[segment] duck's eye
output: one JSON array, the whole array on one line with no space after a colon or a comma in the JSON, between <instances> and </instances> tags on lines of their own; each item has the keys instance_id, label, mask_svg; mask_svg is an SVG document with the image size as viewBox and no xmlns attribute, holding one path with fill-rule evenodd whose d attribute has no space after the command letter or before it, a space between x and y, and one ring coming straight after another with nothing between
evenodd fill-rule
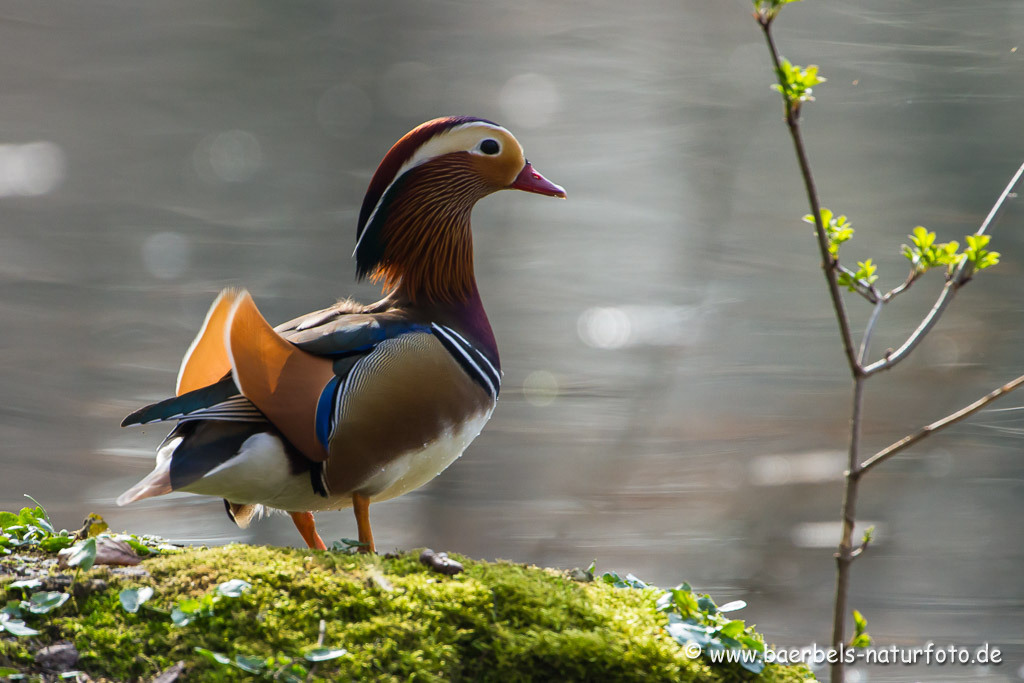
<instances>
[{"instance_id":1,"label":"duck's eye","mask_svg":"<svg viewBox=\"0 0 1024 683\"><path fill-rule=\"evenodd\" d=\"M491 155L499 154L500 149L500 145L495 139L485 139L480 144L479 148L484 154Z\"/></svg>"}]
</instances>

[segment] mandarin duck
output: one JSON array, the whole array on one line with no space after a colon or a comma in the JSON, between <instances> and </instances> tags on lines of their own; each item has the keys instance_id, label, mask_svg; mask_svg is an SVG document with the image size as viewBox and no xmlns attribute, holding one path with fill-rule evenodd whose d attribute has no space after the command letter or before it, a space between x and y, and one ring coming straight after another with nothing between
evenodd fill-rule
<instances>
[{"instance_id":1,"label":"mandarin duck","mask_svg":"<svg viewBox=\"0 0 1024 683\"><path fill-rule=\"evenodd\" d=\"M405 135L386 154L372 178L359 215L355 251L357 277L383 281L385 298L368 306L347 300L272 328L245 290L226 289L216 298L180 366L175 397L139 409L123 420L123 426L176 420L177 424L158 448L155 470L116 499L119 505L178 491L222 497L229 517L242 529L268 509L288 512L309 548L326 549L316 527L312 512L354 507L361 551L376 551L368 516L368 504L402 495L427 483L459 457L487 423L497 401L502 377L497 347L474 277L470 213L478 199L503 188L565 198L565 191L535 171L512 134L493 122L473 117L448 117L426 122Z\"/></svg>"}]
</instances>

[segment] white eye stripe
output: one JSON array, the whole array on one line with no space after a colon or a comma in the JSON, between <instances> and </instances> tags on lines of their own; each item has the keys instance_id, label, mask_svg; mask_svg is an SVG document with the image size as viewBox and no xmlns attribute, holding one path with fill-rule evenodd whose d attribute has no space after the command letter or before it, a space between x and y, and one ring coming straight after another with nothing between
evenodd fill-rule
<instances>
[{"instance_id":1,"label":"white eye stripe","mask_svg":"<svg viewBox=\"0 0 1024 683\"><path fill-rule=\"evenodd\" d=\"M467 147L466 141L463 136L458 134L469 129L487 129L501 132L511 137L511 133L501 126L480 121L471 121L466 123L454 126L440 133L424 143L399 169L392 180L381 194L363 227L363 231L358 240L353 251L353 256L357 253L362 240L369 231L368 227L372 225L378 210L397 180L410 170L435 158L452 152L467 151L471 153L476 153L482 141L478 142L475 147Z\"/></svg>"}]
</instances>

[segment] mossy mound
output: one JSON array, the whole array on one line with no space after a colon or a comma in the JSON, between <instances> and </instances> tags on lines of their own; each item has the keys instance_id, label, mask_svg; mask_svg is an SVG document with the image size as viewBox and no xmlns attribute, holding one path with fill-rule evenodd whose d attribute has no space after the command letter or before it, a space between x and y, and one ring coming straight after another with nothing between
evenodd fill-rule
<instances>
[{"instance_id":1,"label":"mossy mound","mask_svg":"<svg viewBox=\"0 0 1024 683\"><path fill-rule=\"evenodd\" d=\"M252 680L256 674L243 669L286 672L289 659L306 669L310 680L526 681L531 680L802 681L814 678L805 668L770 665L757 677L736 665L711 665L704 659L690 660L664 629L666 615L655 608L656 591L614 587L601 581L577 582L561 572L503 562L481 562L459 557L466 571L453 577L441 575L420 564L416 553L385 557L241 545L231 545L156 556L143 561L145 571L126 576L99 567L80 574L74 582L94 589L44 615L25 620L39 635L20 638L0 633L0 665L32 675L41 672L35 654L46 644L70 640L81 655L76 667L94 679L129 680L149 678L181 661L188 681ZM150 586L155 594L135 613L128 613L118 597L122 590ZM250 587L236 597L211 599L220 583L242 578ZM170 611L183 603L193 618L187 625L175 625ZM6 600L19 600L27 596L7 580L0 587ZM316 649L331 653L315 663L303 658ZM187 601L206 598L203 609Z\"/></svg>"}]
</instances>

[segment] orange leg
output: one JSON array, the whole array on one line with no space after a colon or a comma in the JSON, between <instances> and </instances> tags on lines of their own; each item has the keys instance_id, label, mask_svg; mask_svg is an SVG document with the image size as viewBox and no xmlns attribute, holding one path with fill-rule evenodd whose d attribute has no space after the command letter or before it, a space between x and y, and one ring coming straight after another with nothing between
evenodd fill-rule
<instances>
[{"instance_id":1,"label":"orange leg","mask_svg":"<svg viewBox=\"0 0 1024 683\"><path fill-rule=\"evenodd\" d=\"M326 550L326 545L316 530L314 518L312 512L290 512L289 514L302 537L310 549Z\"/></svg>"},{"instance_id":2,"label":"orange leg","mask_svg":"<svg viewBox=\"0 0 1024 683\"><path fill-rule=\"evenodd\" d=\"M360 552L375 553L375 549L369 518L368 510L370 502L369 497L356 493L352 494L354 512L356 517L358 530L358 541L362 544L367 544L360 547Z\"/></svg>"}]
</instances>

